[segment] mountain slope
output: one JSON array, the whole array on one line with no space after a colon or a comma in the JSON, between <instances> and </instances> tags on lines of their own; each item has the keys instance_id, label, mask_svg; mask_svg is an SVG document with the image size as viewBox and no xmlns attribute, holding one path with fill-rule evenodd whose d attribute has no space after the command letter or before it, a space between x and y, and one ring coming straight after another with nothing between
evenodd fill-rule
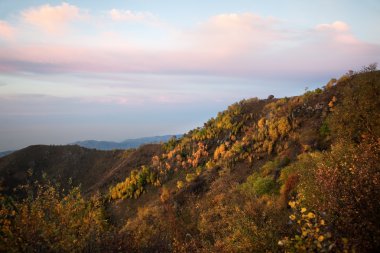
<instances>
[{"instance_id":1,"label":"mountain slope","mask_svg":"<svg viewBox=\"0 0 380 253\"><path fill-rule=\"evenodd\" d=\"M80 184L83 192L94 192L98 190L105 190L108 185L122 179L134 168L150 162L151 157L156 154L160 154L161 146L158 144L150 144L141 147L136 150L128 150L102 151L80 147L75 145L57 146L49 146L43 145L31 146L17 151L7 156L0 159L0 174L3 181L3 185L8 191L18 185L27 183L27 181L41 180L45 172L48 178L58 182L67 188L70 180L74 186Z\"/></svg>"},{"instance_id":2,"label":"mountain slope","mask_svg":"<svg viewBox=\"0 0 380 253\"><path fill-rule=\"evenodd\" d=\"M235 103L200 127L191 131L178 139L172 139L163 144L147 145L136 150L124 151L96 151L73 146L65 147L33 147L0 159L0 174L15 185L25 179L27 169L31 167L40 172L46 168L52 177L68 179L72 175L74 183L82 183L84 192L89 196L100 190L105 216L98 219L108 221L109 230L82 246L89 250L107 251L148 252L322 252L336 251L375 252L380 248L380 203L376 200L380 193L380 71L344 74L339 80L332 80L324 87L295 97L263 100L253 98ZM86 231L103 229L97 222ZM13 231L20 231L15 224Z\"/></svg>"},{"instance_id":3,"label":"mountain slope","mask_svg":"<svg viewBox=\"0 0 380 253\"><path fill-rule=\"evenodd\" d=\"M361 215L361 221L352 219L354 213L363 213L362 205L368 205L371 198L380 192L380 186L370 178L380 179L380 173L378 165L380 161L377 144L380 133L379 111L380 71L343 76L338 80L332 80L322 89L307 92L303 95L290 98L261 100L257 99L244 100L231 106L200 128L192 130L182 138L165 145L166 153L152 158L152 162L142 169L134 171L123 181L111 188L109 196L117 201L111 202L110 211L119 224L125 224L124 230L128 231L138 238L135 246L138 251L145 249L138 243L142 240L139 234L156 229L152 234L147 234L143 239L164 241L166 236L175 237L179 240L188 240L185 235L190 234L193 239L182 245L188 251L224 251L235 252L237 248L244 252L260 251L264 248L270 251L278 251L280 235L289 233L287 201L305 195L305 205L313 211L310 216L318 212L332 215L324 218L333 224L337 229L323 232L310 231L319 236L319 241L333 233L345 235L351 239L351 247L367 251L379 245L380 227L375 214L380 206L371 204L372 216ZM366 176L354 174L344 179L345 165L329 179L318 174L320 163L330 160L330 164L324 164L327 175L331 165L345 159L344 164L354 163L352 159L370 159L371 163L360 169ZM326 244L320 246L312 241L307 247L336 247L343 242L338 238L326 240ZM346 191L363 201L356 204L341 200L341 193ZM350 190L352 182L363 179L356 189L369 187L371 195ZM361 225L365 223L371 224L373 237L364 232ZM172 212L171 224L162 224L168 211ZM332 209L336 202L345 204L336 206L334 212L341 213L344 218L334 216ZM159 248L168 250L157 241L151 244L151 249ZM159 234L162 229L172 231L163 237ZM284 240L283 244L291 248L294 243ZM339 189L335 196L329 196L333 192L330 187ZM148 224L152 218L158 223L153 227ZM369 158L361 158L361 148ZM324 201L331 197L331 204L326 206ZM360 162L351 165L360 167L364 164ZM235 236L242 239L236 241Z\"/></svg>"}]
</instances>

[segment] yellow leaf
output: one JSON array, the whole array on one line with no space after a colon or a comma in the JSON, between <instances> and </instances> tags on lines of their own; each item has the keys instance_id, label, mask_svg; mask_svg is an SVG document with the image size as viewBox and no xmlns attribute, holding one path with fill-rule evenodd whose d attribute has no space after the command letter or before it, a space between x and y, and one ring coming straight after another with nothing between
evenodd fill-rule
<instances>
[{"instance_id":1,"label":"yellow leaf","mask_svg":"<svg viewBox=\"0 0 380 253\"><path fill-rule=\"evenodd\" d=\"M301 208L301 213L307 212L305 211L308 209L304 208Z\"/></svg>"}]
</instances>

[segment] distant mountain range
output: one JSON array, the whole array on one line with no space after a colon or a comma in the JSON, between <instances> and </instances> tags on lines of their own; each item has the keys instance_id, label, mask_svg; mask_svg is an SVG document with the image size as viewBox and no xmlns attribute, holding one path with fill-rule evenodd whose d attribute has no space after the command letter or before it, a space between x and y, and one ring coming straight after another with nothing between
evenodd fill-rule
<instances>
[{"instance_id":1,"label":"distant mountain range","mask_svg":"<svg viewBox=\"0 0 380 253\"><path fill-rule=\"evenodd\" d=\"M4 152L0 152L0 158L10 154L15 151L2 151Z\"/></svg>"},{"instance_id":2,"label":"distant mountain range","mask_svg":"<svg viewBox=\"0 0 380 253\"><path fill-rule=\"evenodd\" d=\"M181 138L183 134L178 134L174 135L155 136L151 137L145 137L133 139L128 139L124 141L120 142L104 141L91 140L79 141L68 144L71 145L77 145L85 148L101 150L107 150L124 149L137 148L144 144L154 144L167 141L174 136L177 138ZM11 150L9 151L4 151L0 152L0 158L9 155L17 150Z\"/></svg>"},{"instance_id":3,"label":"distant mountain range","mask_svg":"<svg viewBox=\"0 0 380 253\"><path fill-rule=\"evenodd\" d=\"M70 144L77 145L87 148L100 150L104 150L123 149L137 148L144 144L150 144L164 142L168 141L171 137L176 136L177 138L181 138L183 134L179 134L175 135L165 135L163 136L145 137L133 139L128 139L124 141L121 142L103 141L92 140L78 141Z\"/></svg>"}]
</instances>

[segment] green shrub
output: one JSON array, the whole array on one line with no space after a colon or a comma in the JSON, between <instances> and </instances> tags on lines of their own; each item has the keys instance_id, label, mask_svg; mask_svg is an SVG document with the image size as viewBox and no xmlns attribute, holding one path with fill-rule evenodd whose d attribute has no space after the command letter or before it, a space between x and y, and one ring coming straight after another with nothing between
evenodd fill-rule
<instances>
[{"instance_id":1,"label":"green shrub","mask_svg":"<svg viewBox=\"0 0 380 253\"><path fill-rule=\"evenodd\" d=\"M324 137L328 136L330 134L330 130L328 125L327 122L324 122L320 128L320 130L319 131L321 136Z\"/></svg>"},{"instance_id":2,"label":"green shrub","mask_svg":"<svg viewBox=\"0 0 380 253\"><path fill-rule=\"evenodd\" d=\"M127 177L124 181L119 183L112 187L110 187L109 193L110 199L138 198L146 189L146 185L150 184L154 185L158 185L158 181L156 173L152 172L148 167L142 165L141 170L132 170L129 177Z\"/></svg>"},{"instance_id":3,"label":"green shrub","mask_svg":"<svg viewBox=\"0 0 380 253\"><path fill-rule=\"evenodd\" d=\"M240 189L244 192L251 195L260 196L267 194L267 195L272 194L278 192L278 186L274 179L272 177L268 176L265 177L257 176L257 174L253 174L247 178L247 180L245 183L241 184Z\"/></svg>"},{"instance_id":4,"label":"green shrub","mask_svg":"<svg viewBox=\"0 0 380 253\"><path fill-rule=\"evenodd\" d=\"M261 196L261 195L274 193L276 190L276 182L270 177L258 177L254 183L253 185L253 189L254 189L257 195Z\"/></svg>"}]
</instances>

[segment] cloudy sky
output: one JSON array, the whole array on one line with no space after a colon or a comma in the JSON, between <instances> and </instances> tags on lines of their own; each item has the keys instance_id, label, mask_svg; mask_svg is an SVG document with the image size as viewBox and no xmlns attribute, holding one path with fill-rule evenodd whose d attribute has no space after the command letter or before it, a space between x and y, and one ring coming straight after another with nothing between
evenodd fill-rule
<instances>
[{"instance_id":1,"label":"cloudy sky","mask_svg":"<svg viewBox=\"0 0 380 253\"><path fill-rule=\"evenodd\" d=\"M183 133L198 126L231 104L244 98L257 97L264 98L271 94L278 97L302 94L306 87L310 89L323 86L330 78L340 76L350 69L359 69L364 65L380 61L380 0L339 0L301 1L293 0L275 1L237 0L233 1L215 0L190 1L166 0L49 1L37 0L0 0L0 151L20 148L33 144L63 144L85 139L112 140L120 141L129 138L167 134Z\"/></svg>"}]
</instances>

